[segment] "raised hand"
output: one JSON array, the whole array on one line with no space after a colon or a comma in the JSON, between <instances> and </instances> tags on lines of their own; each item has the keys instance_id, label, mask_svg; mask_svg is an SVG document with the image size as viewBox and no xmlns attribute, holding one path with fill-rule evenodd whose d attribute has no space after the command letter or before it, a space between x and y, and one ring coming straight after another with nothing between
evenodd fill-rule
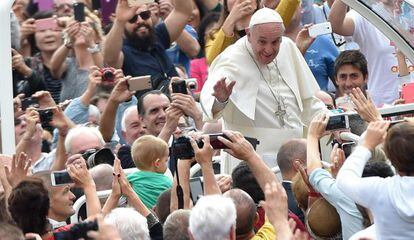
<instances>
[{"instance_id":1,"label":"raised hand","mask_svg":"<svg viewBox=\"0 0 414 240\"><path fill-rule=\"evenodd\" d=\"M344 151L340 148L339 149L338 144L335 144L332 150L330 155L330 159L332 164L331 168L330 166L332 176L333 176L335 179L337 175L345 160L345 155Z\"/></svg>"},{"instance_id":2,"label":"raised hand","mask_svg":"<svg viewBox=\"0 0 414 240\"><path fill-rule=\"evenodd\" d=\"M261 201L261 205L265 209L266 215L271 223L276 228L285 225L288 227L288 209L287 196L286 192L280 183L273 182L270 184L266 184L264 191L265 197L265 201Z\"/></svg>"},{"instance_id":3,"label":"raised hand","mask_svg":"<svg viewBox=\"0 0 414 240\"><path fill-rule=\"evenodd\" d=\"M128 81L131 77L130 76L118 78L122 74L123 75L121 70L121 73L117 70L115 72L115 82L117 82L114 88L111 93L110 98L110 100L115 101L113 102L121 103L126 101L130 99L135 93L135 91L130 91L128 87Z\"/></svg>"},{"instance_id":4,"label":"raised hand","mask_svg":"<svg viewBox=\"0 0 414 240\"><path fill-rule=\"evenodd\" d=\"M190 141L193 148L195 154L195 158L198 164L199 163L201 165L210 164L211 166L212 162L212 158L214 153L214 151L210 144L210 140L208 135L203 135L201 138L201 139L204 143L202 148L199 148L195 140L191 138Z\"/></svg>"},{"instance_id":5,"label":"raised hand","mask_svg":"<svg viewBox=\"0 0 414 240\"><path fill-rule=\"evenodd\" d=\"M327 134L326 129L327 124L329 120L329 116L325 113L321 113L314 117L314 118L311 122L309 127L308 134L309 137L314 137L318 139Z\"/></svg>"},{"instance_id":6,"label":"raised hand","mask_svg":"<svg viewBox=\"0 0 414 240\"><path fill-rule=\"evenodd\" d=\"M5 170L6 176L9 183L12 187L14 187L19 183L27 176L29 168L30 168L31 164L31 159L27 159L27 154L26 154L22 152L17 156L13 156L11 168L6 167Z\"/></svg>"},{"instance_id":7,"label":"raised hand","mask_svg":"<svg viewBox=\"0 0 414 240\"><path fill-rule=\"evenodd\" d=\"M375 122L371 122L367 128L365 137L363 140L362 146L366 147L367 148L372 151L376 148L375 147L383 142L386 136L387 131L389 127L390 123L389 121L377 121Z\"/></svg>"},{"instance_id":8,"label":"raised hand","mask_svg":"<svg viewBox=\"0 0 414 240\"><path fill-rule=\"evenodd\" d=\"M254 149L252 145L248 142L240 132L230 131L224 131L224 133L230 140L224 138L220 136L218 138L219 142L220 141L230 149L226 149L225 151L229 153L236 158L247 161L257 154Z\"/></svg>"},{"instance_id":9,"label":"raised hand","mask_svg":"<svg viewBox=\"0 0 414 240\"><path fill-rule=\"evenodd\" d=\"M234 81L232 81L228 84L226 84L226 78L224 77L218 81L213 87L214 91L212 95L220 102L224 102L228 100L232 92L234 86L236 82Z\"/></svg>"},{"instance_id":10,"label":"raised hand","mask_svg":"<svg viewBox=\"0 0 414 240\"><path fill-rule=\"evenodd\" d=\"M24 40L28 38L28 37L36 32L35 19L31 18L30 18L26 20L21 24L20 30L21 36L21 40Z\"/></svg>"},{"instance_id":11,"label":"raised hand","mask_svg":"<svg viewBox=\"0 0 414 240\"><path fill-rule=\"evenodd\" d=\"M26 64L24 60L24 57L17 51L13 49L12 50L12 68L19 72L21 74L27 77L28 76L32 75L32 71Z\"/></svg>"},{"instance_id":12,"label":"raised hand","mask_svg":"<svg viewBox=\"0 0 414 240\"><path fill-rule=\"evenodd\" d=\"M355 109L362 119L368 122L377 121L381 121L382 119L381 115L370 97L365 97L365 96L360 88L354 88L351 93L350 95L351 99L355 106Z\"/></svg>"},{"instance_id":13,"label":"raised hand","mask_svg":"<svg viewBox=\"0 0 414 240\"><path fill-rule=\"evenodd\" d=\"M72 178L76 185L84 189L85 188L89 186L94 186L95 184L91 175L88 170L85 162L81 162L77 163L68 165L67 170L71 178Z\"/></svg>"},{"instance_id":14,"label":"raised hand","mask_svg":"<svg viewBox=\"0 0 414 240\"><path fill-rule=\"evenodd\" d=\"M172 93L172 100L171 105L180 109L184 112L184 114L195 119L200 119L202 118L202 114L198 107L197 106L195 101L193 97L187 94L176 93Z\"/></svg>"},{"instance_id":15,"label":"raised hand","mask_svg":"<svg viewBox=\"0 0 414 240\"><path fill-rule=\"evenodd\" d=\"M122 24L126 24L131 18L135 16L137 9L141 6L136 6L130 7L127 0L119 0L118 3L116 10L116 16L115 20Z\"/></svg>"},{"instance_id":16,"label":"raised hand","mask_svg":"<svg viewBox=\"0 0 414 240\"><path fill-rule=\"evenodd\" d=\"M31 96L33 97L37 99L38 99L39 104L39 108L42 109L46 109L56 107L56 104L51 95L50 92L46 91L39 91L35 93Z\"/></svg>"},{"instance_id":17,"label":"raised hand","mask_svg":"<svg viewBox=\"0 0 414 240\"><path fill-rule=\"evenodd\" d=\"M24 135L23 140L27 141L31 141L32 138L36 131L36 124L40 122L39 113L35 110L32 108L28 108L26 114L26 119L25 119L27 124L26 131Z\"/></svg>"},{"instance_id":18,"label":"raised hand","mask_svg":"<svg viewBox=\"0 0 414 240\"><path fill-rule=\"evenodd\" d=\"M307 24L300 30L296 38L296 45L302 54L303 55L305 54L307 50L311 45L314 42L315 38L311 37L309 34L309 28L313 25L311 24Z\"/></svg>"}]
</instances>

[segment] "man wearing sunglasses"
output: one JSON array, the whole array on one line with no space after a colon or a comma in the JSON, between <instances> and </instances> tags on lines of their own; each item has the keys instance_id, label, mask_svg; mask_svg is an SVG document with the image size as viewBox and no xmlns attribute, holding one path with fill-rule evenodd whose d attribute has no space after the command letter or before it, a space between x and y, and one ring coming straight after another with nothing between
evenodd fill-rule
<instances>
[{"instance_id":1,"label":"man wearing sunglasses","mask_svg":"<svg viewBox=\"0 0 414 240\"><path fill-rule=\"evenodd\" d=\"M133 6L129 6L127 0L120 0L117 7L115 20L112 29L108 34L104 50L104 61L109 65L116 68L122 68L125 75L137 76L148 75L152 75L152 84L154 89L166 90L169 82L169 78L173 76L177 76L174 66L166 54L165 50L169 48L172 42L174 42L182 32L192 12L192 6L191 1L185 0L175 0L175 8L165 20L165 21L154 26L151 17L151 13L147 5ZM143 92L138 92L136 96L140 96Z\"/></svg>"}]
</instances>

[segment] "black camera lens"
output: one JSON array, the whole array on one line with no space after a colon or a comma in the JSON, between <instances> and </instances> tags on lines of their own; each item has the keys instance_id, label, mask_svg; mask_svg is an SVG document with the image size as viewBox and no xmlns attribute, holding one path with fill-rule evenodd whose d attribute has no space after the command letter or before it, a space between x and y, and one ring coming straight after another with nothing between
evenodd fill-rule
<instances>
[{"instance_id":1,"label":"black camera lens","mask_svg":"<svg viewBox=\"0 0 414 240\"><path fill-rule=\"evenodd\" d=\"M102 80L104 81L111 82L115 80L115 75L111 69L104 69L102 73Z\"/></svg>"},{"instance_id":2,"label":"black camera lens","mask_svg":"<svg viewBox=\"0 0 414 240\"><path fill-rule=\"evenodd\" d=\"M86 159L87 161L88 168L92 168L100 164L108 164L112 166L113 166L115 158L114 154L112 153L111 149L107 148L103 148L99 150L92 154Z\"/></svg>"}]
</instances>

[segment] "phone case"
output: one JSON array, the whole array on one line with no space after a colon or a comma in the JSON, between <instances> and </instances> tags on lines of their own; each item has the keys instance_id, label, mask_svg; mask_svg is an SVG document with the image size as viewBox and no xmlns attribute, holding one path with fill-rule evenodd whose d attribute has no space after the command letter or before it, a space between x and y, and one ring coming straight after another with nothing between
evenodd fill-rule
<instances>
[{"instance_id":1,"label":"phone case","mask_svg":"<svg viewBox=\"0 0 414 240\"><path fill-rule=\"evenodd\" d=\"M36 30L39 31L47 30L49 29L53 30L58 28L57 21L55 18L47 18L45 19L39 19L35 21Z\"/></svg>"},{"instance_id":2,"label":"phone case","mask_svg":"<svg viewBox=\"0 0 414 240\"><path fill-rule=\"evenodd\" d=\"M318 36L332 33L332 29L331 24L330 22L323 22L325 23L316 24L310 27L308 31L309 31L309 36L314 38Z\"/></svg>"},{"instance_id":3,"label":"phone case","mask_svg":"<svg viewBox=\"0 0 414 240\"><path fill-rule=\"evenodd\" d=\"M130 91L138 91L152 89L152 85L151 76L149 75L145 75L147 76L134 77L128 80L128 86Z\"/></svg>"},{"instance_id":4,"label":"phone case","mask_svg":"<svg viewBox=\"0 0 414 240\"><path fill-rule=\"evenodd\" d=\"M74 19L78 22L84 22L85 20L85 9L84 11L85 6L84 3L78 2L73 4L74 12Z\"/></svg>"},{"instance_id":5,"label":"phone case","mask_svg":"<svg viewBox=\"0 0 414 240\"><path fill-rule=\"evenodd\" d=\"M414 103L414 83L407 83L402 86L402 91L401 96L405 101L405 103Z\"/></svg>"}]
</instances>

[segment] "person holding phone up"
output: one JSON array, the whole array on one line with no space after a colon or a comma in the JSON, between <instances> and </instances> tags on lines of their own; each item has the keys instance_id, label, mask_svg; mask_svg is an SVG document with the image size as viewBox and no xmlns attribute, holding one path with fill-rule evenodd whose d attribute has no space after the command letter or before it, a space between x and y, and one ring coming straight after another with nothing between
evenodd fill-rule
<instances>
[{"instance_id":1,"label":"person holding phone up","mask_svg":"<svg viewBox=\"0 0 414 240\"><path fill-rule=\"evenodd\" d=\"M167 92L168 88L169 78L178 75L172 63L166 54L166 50L181 34L192 12L192 3L187 0L175 0L173 9L164 22L154 25L151 18L151 12L146 4L142 4L138 1L119 0L116 12L116 17L113 26L107 36L106 43L103 51L105 63L112 67L123 69L125 75L138 76L151 75L153 89L158 89ZM144 92L138 91L136 97L140 96Z\"/></svg>"}]
</instances>

